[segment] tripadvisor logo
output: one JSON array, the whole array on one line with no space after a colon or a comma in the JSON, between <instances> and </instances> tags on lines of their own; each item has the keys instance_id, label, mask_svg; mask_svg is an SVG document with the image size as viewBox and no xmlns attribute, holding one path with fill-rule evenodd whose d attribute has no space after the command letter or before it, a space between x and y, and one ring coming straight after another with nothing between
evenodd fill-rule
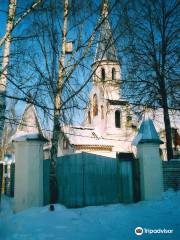
<instances>
[{"instance_id":1,"label":"tripadvisor logo","mask_svg":"<svg viewBox=\"0 0 180 240\"><path fill-rule=\"evenodd\" d=\"M160 229L153 229L138 227L136 227L135 230L135 234L141 236L139 235L146 234L171 234L175 231L172 229L164 229L166 228L162 229L158 228Z\"/></svg>"},{"instance_id":2,"label":"tripadvisor logo","mask_svg":"<svg viewBox=\"0 0 180 240\"><path fill-rule=\"evenodd\" d=\"M142 235L143 233L143 228L141 227L136 227L135 230L135 234L138 235Z\"/></svg>"}]
</instances>

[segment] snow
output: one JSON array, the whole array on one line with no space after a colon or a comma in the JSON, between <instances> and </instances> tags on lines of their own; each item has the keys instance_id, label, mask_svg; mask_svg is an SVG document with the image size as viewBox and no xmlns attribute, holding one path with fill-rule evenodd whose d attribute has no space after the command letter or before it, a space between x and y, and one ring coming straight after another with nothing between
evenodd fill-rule
<instances>
[{"instance_id":1,"label":"snow","mask_svg":"<svg viewBox=\"0 0 180 240\"><path fill-rule=\"evenodd\" d=\"M37 208L32 208L16 214L14 214L8 209L10 202L3 198L2 205L2 211L0 217L0 239L5 240L52 240L134 240L138 239L157 240L161 239L164 240L168 239L172 240L176 240L180 239L180 192L169 191L164 194L162 199L157 201L145 201L134 204L117 204L104 206L88 207L77 209L68 209L61 205L57 204L53 213L49 211L48 206ZM144 234L140 236L135 236L134 229L139 226L143 228L152 229L171 229L175 232L171 234Z\"/></svg>"},{"instance_id":2,"label":"snow","mask_svg":"<svg viewBox=\"0 0 180 240\"><path fill-rule=\"evenodd\" d=\"M1 219L13 214L12 207L13 202L12 198L10 198L6 196L3 195L1 200L0 211L0 221Z\"/></svg>"}]
</instances>

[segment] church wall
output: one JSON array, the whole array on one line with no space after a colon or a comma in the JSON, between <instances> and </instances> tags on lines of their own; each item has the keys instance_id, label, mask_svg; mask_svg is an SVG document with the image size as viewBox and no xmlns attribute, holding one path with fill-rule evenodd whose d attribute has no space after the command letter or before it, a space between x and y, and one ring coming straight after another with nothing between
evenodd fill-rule
<instances>
[{"instance_id":1,"label":"church wall","mask_svg":"<svg viewBox=\"0 0 180 240\"><path fill-rule=\"evenodd\" d=\"M106 127L106 106L103 94L103 89L96 86L92 89L90 96L90 100L91 104L90 105L91 119L92 123L91 124L92 126L98 129L99 133L103 133ZM95 116L93 116L93 97L95 93L97 95L98 105L98 114ZM104 118L103 120L101 114L101 110L102 111L101 106L103 106Z\"/></svg>"},{"instance_id":2,"label":"church wall","mask_svg":"<svg viewBox=\"0 0 180 240\"><path fill-rule=\"evenodd\" d=\"M107 132L113 134L118 135L116 134L124 135L127 129L126 124L127 126L127 115L126 108L124 106L116 105L108 105L107 114ZM120 128L116 128L115 123L115 111L118 110L120 111L120 116L121 126Z\"/></svg>"}]
</instances>

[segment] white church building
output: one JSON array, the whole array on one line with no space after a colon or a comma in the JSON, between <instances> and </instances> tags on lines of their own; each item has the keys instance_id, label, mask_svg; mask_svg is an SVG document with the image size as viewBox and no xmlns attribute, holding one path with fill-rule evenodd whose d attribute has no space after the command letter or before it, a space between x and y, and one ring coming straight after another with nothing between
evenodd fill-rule
<instances>
[{"instance_id":1,"label":"white church building","mask_svg":"<svg viewBox=\"0 0 180 240\"><path fill-rule=\"evenodd\" d=\"M89 101L88 108L86 111L86 118L84 124L81 126L64 126L62 129L63 134L61 134L59 147L58 151L59 155L69 154L69 153L85 151L107 156L115 157L117 152L132 152L132 147L131 143L136 131L136 127L132 124L128 102L123 99L121 95L121 91L120 87L121 83L121 68L118 59L111 29L108 19L108 7L106 1L104 2L102 13L102 23L99 30L99 39L96 48L96 52L92 66L93 76L93 86L89 96Z\"/></svg>"},{"instance_id":2,"label":"white church building","mask_svg":"<svg viewBox=\"0 0 180 240\"><path fill-rule=\"evenodd\" d=\"M123 99L121 92L121 67L119 63L111 29L108 19L108 10L107 1L104 1L101 17L103 21L99 31L99 39L96 48L96 52L92 66L93 78L93 84L92 89L89 95L89 103L86 112L86 118L84 124L80 126L66 126L62 127L62 133L60 134L59 143L58 155L62 156L63 155L82 152L93 152L93 153L105 156L116 157L116 152L135 152L135 147L131 144L137 132L137 129L140 125L135 115L134 117L131 111L131 106L127 100ZM159 110L153 111L149 111L148 116L153 119L158 132L161 133L162 140L166 140L163 132L164 128L162 110ZM171 116L171 124L173 128L177 130L178 134L180 124L179 119L180 114L175 116L177 117ZM165 149L165 144L161 147Z\"/></svg>"}]
</instances>

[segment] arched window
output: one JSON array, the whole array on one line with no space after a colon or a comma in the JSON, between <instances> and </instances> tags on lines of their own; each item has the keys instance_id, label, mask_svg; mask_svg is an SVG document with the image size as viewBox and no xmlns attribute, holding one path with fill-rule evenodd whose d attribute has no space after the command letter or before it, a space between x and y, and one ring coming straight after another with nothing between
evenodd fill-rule
<instances>
[{"instance_id":1,"label":"arched window","mask_svg":"<svg viewBox=\"0 0 180 240\"><path fill-rule=\"evenodd\" d=\"M98 95L94 94L93 99L93 116L97 116L98 114L98 103L97 96Z\"/></svg>"},{"instance_id":2,"label":"arched window","mask_svg":"<svg viewBox=\"0 0 180 240\"><path fill-rule=\"evenodd\" d=\"M104 108L102 104L101 107L101 119L104 119Z\"/></svg>"},{"instance_id":3,"label":"arched window","mask_svg":"<svg viewBox=\"0 0 180 240\"><path fill-rule=\"evenodd\" d=\"M103 67L101 70L101 77L102 81L105 81L105 69Z\"/></svg>"},{"instance_id":4,"label":"arched window","mask_svg":"<svg viewBox=\"0 0 180 240\"><path fill-rule=\"evenodd\" d=\"M115 80L116 78L116 73L115 68L112 68L112 80Z\"/></svg>"},{"instance_id":5,"label":"arched window","mask_svg":"<svg viewBox=\"0 0 180 240\"><path fill-rule=\"evenodd\" d=\"M88 111L88 123L91 124L91 113L92 112Z\"/></svg>"},{"instance_id":6,"label":"arched window","mask_svg":"<svg viewBox=\"0 0 180 240\"><path fill-rule=\"evenodd\" d=\"M63 149L68 149L68 141L64 136L63 141Z\"/></svg>"},{"instance_id":7,"label":"arched window","mask_svg":"<svg viewBox=\"0 0 180 240\"><path fill-rule=\"evenodd\" d=\"M120 110L116 110L115 113L115 127L117 128L121 128L121 114Z\"/></svg>"}]
</instances>

